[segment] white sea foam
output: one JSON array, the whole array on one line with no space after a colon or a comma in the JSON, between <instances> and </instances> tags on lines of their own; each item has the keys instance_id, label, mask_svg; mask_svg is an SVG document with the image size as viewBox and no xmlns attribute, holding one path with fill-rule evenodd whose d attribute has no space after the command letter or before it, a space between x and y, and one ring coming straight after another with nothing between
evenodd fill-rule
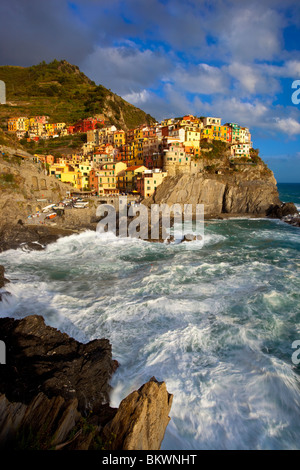
<instances>
[{"instance_id":1,"label":"white sea foam","mask_svg":"<svg viewBox=\"0 0 300 470\"><path fill-rule=\"evenodd\" d=\"M291 341L299 338L300 314L298 308L300 292L299 270L299 243L287 224L274 224L269 221L235 221L208 223L203 248L192 242L175 245L151 243L136 239L120 239L110 234L84 233L60 239L42 252L9 251L0 254L0 263L5 265L7 276L12 282L5 287L12 294L0 304L0 315L20 318L33 313L44 315L47 324L57 327L83 342L105 336L112 342L113 356L121 365L112 378L113 391L110 403L115 407L129 393L154 376L159 380L165 380L169 392L174 395L170 418L162 449L262 449L299 447L300 420L299 405L299 378L291 361Z\"/></svg>"}]
</instances>

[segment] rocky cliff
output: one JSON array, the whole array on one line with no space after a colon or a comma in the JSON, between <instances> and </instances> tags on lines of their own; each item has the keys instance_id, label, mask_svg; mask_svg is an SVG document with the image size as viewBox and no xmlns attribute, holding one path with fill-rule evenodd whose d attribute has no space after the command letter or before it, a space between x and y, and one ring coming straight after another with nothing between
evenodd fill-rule
<instances>
[{"instance_id":1,"label":"rocky cliff","mask_svg":"<svg viewBox=\"0 0 300 470\"><path fill-rule=\"evenodd\" d=\"M205 217L211 217L220 216L228 214L235 215L250 215L265 216L270 206L280 204L276 181L273 174L261 160L257 163L253 164L245 163L237 163L225 166L224 159L214 163L214 165L203 165L203 171L193 175L181 174L171 177L167 177L160 186L157 187L156 191L152 197L143 202L149 206L154 203L171 205L177 203L182 205L187 204L204 204ZM218 171L213 169L218 167Z\"/></svg>"},{"instance_id":2,"label":"rocky cliff","mask_svg":"<svg viewBox=\"0 0 300 470\"><path fill-rule=\"evenodd\" d=\"M119 410L109 407L110 379L118 365L112 358L110 342L105 339L99 339L83 344L56 329L46 325L42 317L34 315L18 320L7 318L0 318L0 338L6 345L6 365L2 364L0 368L0 447L6 449L106 449L133 449L152 450L159 449L169 420L168 416L172 402L172 397L167 391L164 383L159 383L153 378L139 390L134 392L122 401Z\"/></svg>"}]
</instances>

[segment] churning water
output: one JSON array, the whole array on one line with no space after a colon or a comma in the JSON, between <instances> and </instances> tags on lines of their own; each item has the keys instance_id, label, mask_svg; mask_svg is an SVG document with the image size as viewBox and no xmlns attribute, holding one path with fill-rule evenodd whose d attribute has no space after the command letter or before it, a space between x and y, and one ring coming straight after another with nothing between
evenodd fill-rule
<instances>
[{"instance_id":1,"label":"churning water","mask_svg":"<svg viewBox=\"0 0 300 470\"><path fill-rule=\"evenodd\" d=\"M0 263L6 267L6 273L12 282L6 287L12 294L8 302L2 302L0 315L20 318L30 314L43 315L47 323L84 342L104 336L112 342L113 357L121 363L113 378L112 406L118 406L120 400L154 376L166 382L168 391L175 396L162 449L298 449L300 433L300 368L292 363L292 343L300 338L300 256L299 229L278 221L251 219L224 220L205 222L205 240L203 248L198 241L169 245L132 239L117 239L113 235L88 232L62 239L42 252L9 251L0 254Z\"/></svg>"}]
</instances>

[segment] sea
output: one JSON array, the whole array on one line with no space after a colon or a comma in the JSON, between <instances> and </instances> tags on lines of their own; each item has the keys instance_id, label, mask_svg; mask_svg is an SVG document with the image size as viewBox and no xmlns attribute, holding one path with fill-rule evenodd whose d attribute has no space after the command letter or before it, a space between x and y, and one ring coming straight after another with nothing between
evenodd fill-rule
<instances>
[{"instance_id":1,"label":"sea","mask_svg":"<svg viewBox=\"0 0 300 470\"><path fill-rule=\"evenodd\" d=\"M300 229L278 220L240 218L205 222L204 244L198 241L175 244L152 243L136 239L120 239L111 234L101 234L90 231L60 239L42 251L11 250L0 254L0 264L5 265L7 277L12 281L6 288L12 295L0 305L0 316L19 318L33 314L43 315L47 324L57 328L82 342L104 337L111 341L113 358L121 364L112 379L111 406L117 407L123 398L154 376L159 381L165 381L173 400L169 422L162 445L161 450L268 449L300 449L300 345L300 236ZM285 202L294 202L300 210L300 184L279 184L280 199Z\"/></svg>"}]
</instances>

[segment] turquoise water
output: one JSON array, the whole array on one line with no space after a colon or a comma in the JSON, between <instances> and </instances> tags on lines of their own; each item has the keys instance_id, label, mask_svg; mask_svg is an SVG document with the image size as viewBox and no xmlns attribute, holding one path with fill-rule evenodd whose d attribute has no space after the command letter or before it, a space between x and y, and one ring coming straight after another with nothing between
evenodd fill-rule
<instances>
[{"instance_id":1,"label":"turquoise water","mask_svg":"<svg viewBox=\"0 0 300 470\"><path fill-rule=\"evenodd\" d=\"M299 211L300 209L300 183L293 183L295 184L287 183L279 183L278 185L278 189L281 201L284 202L293 202L297 207Z\"/></svg>"},{"instance_id":2,"label":"turquoise water","mask_svg":"<svg viewBox=\"0 0 300 470\"><path fill-rule=\"evenodd\" d=\"M299 229L275 220L237 219L225 221L216 220L205 223L205 239L203 248L198 242L170 245L127 239L121 240L112 236L88 232L62 239L42 252L11 251L0 254L0 263L6 266L7 275L12 281L8 288L12 294L10 301L1 305L0 314L21 317L31 314L42 314L48 323L85 342L100 337L109 337L113 348L113 356L121 365L112 380L114 391L111 397L111 406L118 406L120 400L153 376L166 382L168 391L174 395L171 417L163 443L162 449L300 449L300 367L292 363L293 342L300 339L300 256ZM281 194L292 195L295 188L280 188Z\"/></svg>"}]
</instances>

